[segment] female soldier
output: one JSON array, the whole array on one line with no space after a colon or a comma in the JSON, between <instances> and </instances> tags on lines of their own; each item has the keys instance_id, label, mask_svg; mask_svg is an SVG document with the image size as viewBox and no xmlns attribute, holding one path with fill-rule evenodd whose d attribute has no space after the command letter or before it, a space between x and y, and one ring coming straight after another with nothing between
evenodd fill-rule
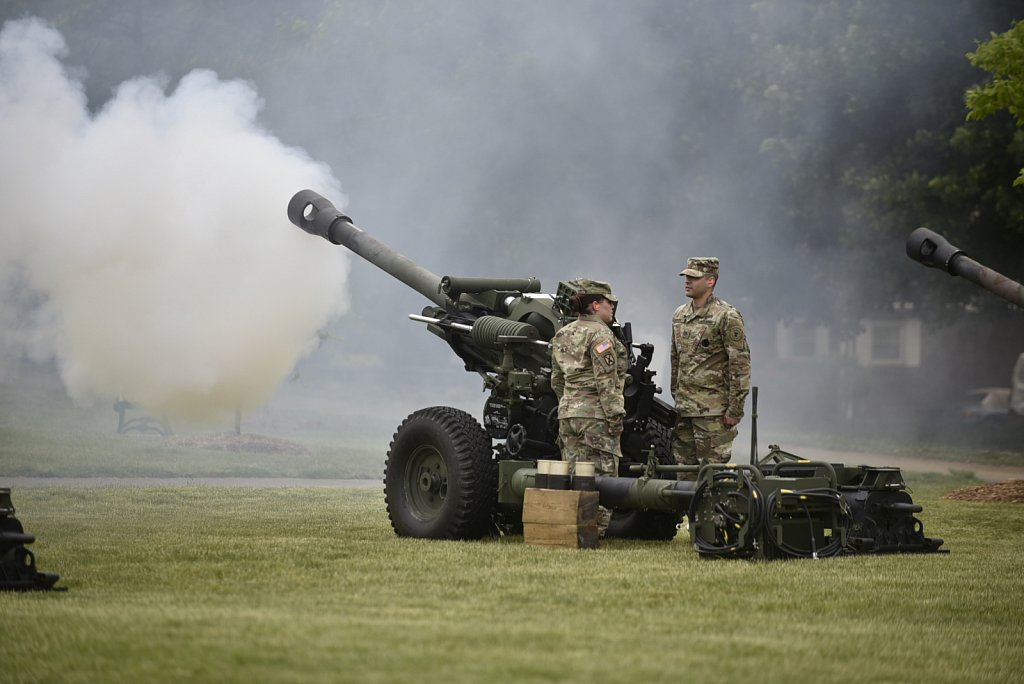
<instances>
[{"instance_id":1,"label":"female soldier","mask_svg":"<svg viewBox=\"0 0 1024 684\"><path fill-rule=\"evenodd\" d=\"M579 314L576 320L560 329L551 340L551 385L559 400L558 416L562 458L570 463L570 470L574 472L576 460L594 462L597 475L616 477L621 456L620 441L625 413L623 393L628 362L627 351L609 327L613 320L617 301L608 282L580 279L572 283L578 290L572 298L572 305ZM604 537L611 515L610 510L600 506L598 518L599 534Z\"/></svg>"}]
</instances>

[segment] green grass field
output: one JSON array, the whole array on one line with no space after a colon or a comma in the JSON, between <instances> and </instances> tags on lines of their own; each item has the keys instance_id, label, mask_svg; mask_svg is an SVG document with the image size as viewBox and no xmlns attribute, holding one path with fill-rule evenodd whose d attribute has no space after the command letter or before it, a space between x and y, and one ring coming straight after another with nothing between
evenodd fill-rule
<instances>
[{"instance_id":1,"label":"green grass field","mask_svg":"<svg viewBox=\"0 0 1024 684\"><path fill-rule=\"evenodd\" d=\"M242 429L245 436L262 435L292 442L305 449L305 453L288 453L271 450L219 451L176 445L173 440L154 434L116 433L117 416L109 402L80 407L68 399L55 372L28 366L0 383L0 476L84 477L107 476L136 477L290 477L313 478L380 478L390 435L405 416L400 405L393 413L352 399L342 389L304 393L301 387L285 386L268 406L243 416ZM172 422L175 437L192 438L234 431L232 420L222 424L192 425Z\"/></svg>"},{"instance_id":2,"label":"green grass field","mask_svg":"<svg viewBox=\"0 0 1024 684\"><path fill-rule=\"evenodd\" d=\"M670 681L851 682L1011 682L1024 678L1023 520L1020 505L953 502L940 497L954 483L933 478L915 491L928 534L943 537L952 553L765 562L701 560L683 532L670 543L612 540L596 551L551 550L525 546L519 536L458 543L397 538L392 534L379 489L256 489L252 488L24 487L12 492L19 518L32 535L39 569L60 573L65 593L0 594L0 682L666 682Z\"/></svg>"},{"instance_id":3,"label":"green grass field","mask_svg":"<svg viewBox=\"0 0 1024 684\"><path fill-rule=\"evenodd\" d=\"M110 486L73 488L61 484L14 487L13 498L41 570L60 573L64 593L0 593L0 683L15 682L733 682L1004 682L1024 680L1024 520L1020 504L970 503L942 499L944 492L974 481L964 472L957 477L908 475L928 535L945 537L949 555L866 556L789 562L707 561L697 557L684 531L671 543L612 540L595 552L529 548L516 536L465 543L399 539L390 530L379 485L371 489ZM344 396L326 405L297 391L243 421L243 430L294 440L308 448L305 454L212 451L171 446L159 436L115 434L116 417L109 406L75 407L52 376L36 372L18 385L0 383L0 488L10 476L203 476L379 478L390 433L407 412L400 404L380 415Z\"/></svg>"}]
</instances>

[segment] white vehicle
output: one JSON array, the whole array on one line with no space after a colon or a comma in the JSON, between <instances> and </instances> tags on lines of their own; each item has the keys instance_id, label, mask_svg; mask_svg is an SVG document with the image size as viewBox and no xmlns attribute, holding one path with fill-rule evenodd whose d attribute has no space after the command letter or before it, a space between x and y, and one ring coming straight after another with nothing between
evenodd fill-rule
<instances>
[{"instance_id":1,"label":"white vehicle","mask_svg":"<svg viewBox=\"0 0 1024 684\"><path fill-rule=\"evenodd\" d=\"M1015 365L1012 378L1012 389L1010 399L1010 410L1019 415L1024 416L1024 353L1019 355Z\"/></svg>"}]
</instances>

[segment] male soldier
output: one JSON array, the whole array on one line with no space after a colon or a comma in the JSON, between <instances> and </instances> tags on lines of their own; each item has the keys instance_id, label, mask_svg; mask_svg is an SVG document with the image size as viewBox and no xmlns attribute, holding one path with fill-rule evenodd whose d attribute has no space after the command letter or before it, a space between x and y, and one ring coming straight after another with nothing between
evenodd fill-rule
<instances>
[{"instance_id":1,"label":"male soldier","mask_svg":"<svg viewBox=\"0 0 1024 684\"><path fill-rule=\"evenodd\" d=\"M719 273L719 259L712 257L690 258L680 275L685 277L685 294L692 300L677 309L672 318L671 386L679 417L673 435L673 453L678 464L693 465L704 462L723 463L730 461L732 443L737 433L736 427L744 414L744 405L750 386L750 353L740 312L713 294ZM680 474L680 479L695 479L695 473Z\"/></svg>"},{"instance_id":2,"label":"male soldier","mask_svg":"<svg viewBox=\"0 0 1024 684\"><path fill-rule=\"evenodd\" d=\"M617 301L608 282L580 279L571 283L578 289L572 299L573 308L579 315L576 320L560 329L551 340L551 386L559 399L558 416L562 458L570 463L570 470L574 471L576 461L593 461L597 475L616 477L621 456L620 441L625 413L623 393L628 363L626 347L614 336L609 326L613 320ZM610 509L599 507L598 522L599 535L604 536L611 517Z\"/></svg>"}]
</instances>

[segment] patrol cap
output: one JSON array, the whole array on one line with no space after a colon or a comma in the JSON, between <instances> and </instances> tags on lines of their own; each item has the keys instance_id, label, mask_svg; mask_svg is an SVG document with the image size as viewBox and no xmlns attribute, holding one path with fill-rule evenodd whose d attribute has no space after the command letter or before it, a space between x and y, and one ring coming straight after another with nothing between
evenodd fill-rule
<instances>
[{"instance_id":1,"label":"patrol cap","mask_svg":"<svg viewBox=\"0 0 1024 684\"><path fill-rule=\"evenodd\" d=\"M688 259L686 268L678 275L683 276L689 276L698 278L712 275L717 277L719 273L719 259L715 257L692 257Z\"/></svg>"},{"instance_id":2,"label":"patrol cap","mask_svg":"<svg viewBox=\"0 0 1024 684\"><path fill-rule=\"evenodd\" d=\"M575 282L578 288L578 293L584 295L600 295L612 302L618 302L617 298L612 293L611 287L609 283L585 278L578 278Z\"/></svg>"}]
</instances>

